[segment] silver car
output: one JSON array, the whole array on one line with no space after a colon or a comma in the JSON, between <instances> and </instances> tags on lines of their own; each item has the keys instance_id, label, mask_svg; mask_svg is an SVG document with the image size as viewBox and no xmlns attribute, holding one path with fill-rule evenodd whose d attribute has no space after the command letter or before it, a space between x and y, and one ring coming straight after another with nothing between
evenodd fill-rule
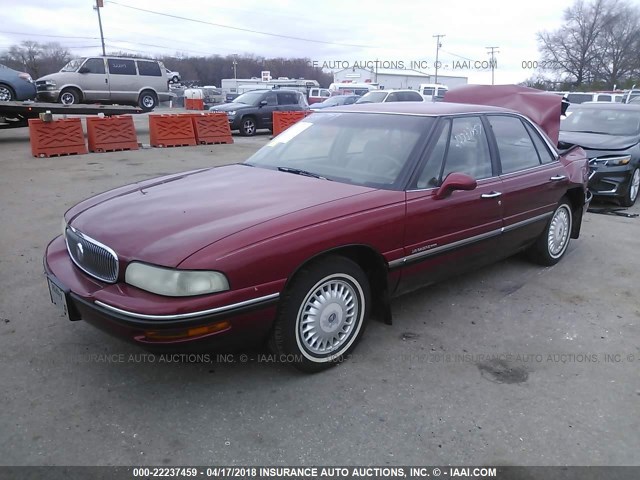
<instances>
[{"instance_id":1,"label":"silver car","mask_svg":"<svg viewBox=\"0 0 640 480\"><path fill-rule=\"evenodd\" d=\"M89 103L116 103L137 105L146 111L152 110L161 102L172 98L173 94L169 93L168 80L165 67L160 61L125 57L89 57L72 60L57 73L44 76L37 80L36 84L39 100L66 104Z\"/></svg>"}]
</instances>

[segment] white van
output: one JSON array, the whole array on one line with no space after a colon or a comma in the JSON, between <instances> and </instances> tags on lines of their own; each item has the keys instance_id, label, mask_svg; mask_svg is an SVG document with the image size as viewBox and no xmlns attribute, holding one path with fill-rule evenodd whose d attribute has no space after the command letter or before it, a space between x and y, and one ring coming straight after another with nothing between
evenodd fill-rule
<instances>
[{"instance_id":1,"label":"white van","mask_svg":"<svg viewBox=\"0 0 640 480\"><path fill-rule=\"evenodd\" d=\"M362 96L370 91L379 89L379 85L376 83L358 83L344 82L342 83L334 83L330 84L329 89L332 96L339 95L357 95Z\"/></svg>"},{"instance_id":2,"label":"white van","mask_svg":"<svg viewBox=\"0 0 640 480\"><path fill-rule=\"evenodd\" d=\"M153 110L160 102L170 100L174 95L169 92L169 83L165 66L157 60L122 57L87 57L72 60L58 72L41 77L36 82L38 99L42 101L59 102L68 105L82 103L116 103L137 105L146 111Z\"/></svg>"},{"instance_id":3,"label":"white van","mask_svg":"<svg viewBox=\"0 0 640 480\"><path fill-rule=\"evenodd\" d=\"M442 100L445 94L448 90L448 87L446 85L438 84L420 84L418 91L422 94L426 101Z\"/></svg>"}]
</instances>

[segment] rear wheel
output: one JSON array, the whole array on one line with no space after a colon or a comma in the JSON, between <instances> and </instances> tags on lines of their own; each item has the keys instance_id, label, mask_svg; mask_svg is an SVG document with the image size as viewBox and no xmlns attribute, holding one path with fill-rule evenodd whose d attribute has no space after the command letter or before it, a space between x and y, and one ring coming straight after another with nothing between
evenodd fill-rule
<instances>
[{"instance_id":1,"label":"rear wheel","mask_svg":"<svg viewBox=\"0 0 640 480\"><path fill-rule=\"evenodd\" d=\"M158 100L156 95L153 91L146 90L141 93L139 97L138 103L139 107L146 111L151 111L158 105Z\"/></svg>"},{"instance_id":2,"label":"rear wheel","mask_svg":"<svg viewBox=\"0 0 640 480\"><path fill-rule=\"evenodd\" d=\"M300 270L289 289L283 296L270 343L285 360L294 364L296 368L306 372L318 372L339 363L353 350L363 334L368 318L371 300L369 283L366 275L356 263L344 257L333 256L314 262Z\"/></svg>"},{"instance_id":3,"label":"rear wheel","mask_svg":"<svg viewBox=\"0 0 640 480\"><path fill-rule=\"evenodd\" d=\"M255 135L257 129L256 120L252 117L244 117L241 122L240 133L244 136L251 136Z\"/></svg>"},{"instance_id":4,"label":"rear wheel","mask_svg":"<svg viewBox=\"0 0 640 480\"><path fill-rule=\"evenodd\" d=\"M570 239L572 227L572 211L570 203L565 197L559 203L544 231L533 246L528 251L530 258L535 262L545 266L552 266L559 262L566 252Z\"/></svg>"},{"instance_id":5,"label":"rear wheel","mask_svg":"<svg viewBox=\"0 0 640 480\"><path fill-rule=\"evenodd\" d=\"M11 101L15 100L16 96L12 88L7 85L3 84L0 84L0 101Z\"/></svg>"},{"instance_id":6,"label":"rear wheel","mask_svg":"<svg viewBox=\"0 0 640 480\"><path fill-rule=\"evenodd\" d=\"M59 102L65 105L70 105L79 104L81 100L80 92L78 90L71 88L66 88L60 93Z\"/></svg>"},{"instance_id":7,"label":"rear wheel","mask_svg":"<svg viewBox=\"0 0 640 480\"><path fill-rule=\"evenodd\" d=\"M630 181L627 190L625 194L621 200L621 204L626 207L630 207L633 206L638 196L640 189L640 168L635 168L631 175Z\"/></svg>"}]
</instances>

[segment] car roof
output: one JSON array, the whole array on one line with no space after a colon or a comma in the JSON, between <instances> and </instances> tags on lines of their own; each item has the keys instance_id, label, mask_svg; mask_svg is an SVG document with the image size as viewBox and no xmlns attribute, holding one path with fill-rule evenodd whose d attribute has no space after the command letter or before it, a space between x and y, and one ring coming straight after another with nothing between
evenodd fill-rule
<instances>
[{"instance_id":1,"label":"car roof","mask_svg":"<svg viewBox=\"0 0 640 480\"><path fill-rule=\"evenodd\" d=\"M627 104L615 102L587 102L580 104L571 104L572 109L575 108L594 110L600 109L615 110L625 110L640 111L640 104L637 103L633 104Z\"/></svg>"},{"instance_id":2,"label":"car roof","mask_svg":"<svg viewBox=\"0 0 640 480\"><path fill-rule=\"evenodd\" d=\"M469 113L484 113L489 112L512 113L518 113L505 108L481 105L455 103L451 102L387 102L385 103L368 103L356 104L331 108L332 112L342 111L347 112L372 113L404 114L415 115L447 115Z\"/></svg>"}]
</instances>

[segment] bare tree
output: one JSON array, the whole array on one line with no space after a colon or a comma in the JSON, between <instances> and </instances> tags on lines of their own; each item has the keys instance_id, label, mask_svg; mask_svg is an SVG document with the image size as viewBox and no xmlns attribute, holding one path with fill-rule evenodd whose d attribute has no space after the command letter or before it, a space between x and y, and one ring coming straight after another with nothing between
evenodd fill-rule
<instances>
[{"instance_id":1,"label":"bare tree","mask_svg":"<svg viewBox=\"0 0 640 480\"><path fill-rule=\"evenodd\" d=\"M591 4L581 0L577 0L572 6L565 10L563 17L565 24L556 32L541 32L537 35L543 63L550 65L555 69L562 70L572 77L574 83L577 87L593 79L600 60L596 47L602 39L605 29L612 18L608 13L610 3L605 0L594 0Z\"/></svg>"},{"instance_id":2,"label":"bare tree","mask_svg":"<svg viewBox=\"0 0 640 480\"><path fill-rule=\"evenodd\" d=\"M53 43L41 44L37 42L29 41L24 41L19 45L12 45L4 54L0 55L0 62L14 69L28 72L32 77L37 78L43 75L57 71L69 61L71 57L68 50L57 43Z\"/></svg>"}]
</instances>

